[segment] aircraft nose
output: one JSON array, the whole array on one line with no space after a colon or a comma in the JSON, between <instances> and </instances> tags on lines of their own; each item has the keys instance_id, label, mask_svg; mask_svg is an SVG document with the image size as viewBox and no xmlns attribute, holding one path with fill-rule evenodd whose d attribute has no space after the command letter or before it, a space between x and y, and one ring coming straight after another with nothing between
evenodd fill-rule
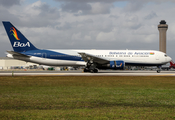
<instances>
[{"instance_id":1,"label":"aircraft nose","mask_svg":"<svg viewBox=\"0 0 175 120\"><path fill-rule=\"evenodd\" d=\"M168 61L169 63L172 59L172 58L168 56L167 62Z\"/></svg>"}]
</instances>

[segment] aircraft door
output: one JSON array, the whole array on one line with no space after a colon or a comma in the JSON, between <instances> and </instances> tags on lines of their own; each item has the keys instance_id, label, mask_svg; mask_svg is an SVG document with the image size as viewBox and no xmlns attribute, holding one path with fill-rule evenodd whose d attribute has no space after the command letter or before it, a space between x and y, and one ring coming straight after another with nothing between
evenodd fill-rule
<instances>
[{"instance_id":1,"label":"aircraft door","mask_svg":"<svg viewBox=\"0 0 175 120\"><path fill-rule=\"evenodd\" d=\"M157 60L161 59L158 57L160 57L158 53L156 53L156 60Z\"/></svg>"}]
</instances>

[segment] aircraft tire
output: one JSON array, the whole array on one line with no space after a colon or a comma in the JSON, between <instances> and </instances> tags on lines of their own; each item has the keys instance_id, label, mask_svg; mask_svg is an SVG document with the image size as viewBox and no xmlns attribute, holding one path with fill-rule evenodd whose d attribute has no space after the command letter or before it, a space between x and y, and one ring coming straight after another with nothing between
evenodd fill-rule
<instances>
[{"instance_id":1,"label":"aircraft tire","mask_svg":"<svg viewBox=\"0 0 175 120\"><path fill-rule=\"evenodd\" d=\"M90 71L86 68L85 67L84 72L88 72Z\"/></svg>"},{"instance_id":2,"label":"aircraft tire","mask_svg":"<svg viewBox=\"0 0 175 120\"><path fill-rule=\"evenodd\" d=\"M157 73L160 73L160 70L157 70Z\"/></svg>"},{"instance_id":3,"label":"aircraft tire","mask_svg":"<svg viewBox=\"0 0 175 120\"><path fill-rule=\"evenodd\" d=\"M98 73L98 69L94 69L93 71L94 73Z\"/></svg>"},{"instance_id":4,"label":"aircraft tire","mask_svg":"<svg viewBox=\"0 0 175 120\"><path fill-rule=\"evenodd\" d=\"M94 73L94 70L90 70L91 73Z\"/></svg>"}]
</instances>

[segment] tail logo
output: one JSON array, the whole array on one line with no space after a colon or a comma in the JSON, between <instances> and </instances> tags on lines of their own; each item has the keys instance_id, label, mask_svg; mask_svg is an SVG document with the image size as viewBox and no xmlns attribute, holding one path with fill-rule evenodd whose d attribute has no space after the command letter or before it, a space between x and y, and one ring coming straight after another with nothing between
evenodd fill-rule
<instances>
[{"instance_id":1,"label":"tail logo","mask_svg":"<svg viewBox=\"0 0 175 120\"><path fill-rule=\"evenodd\" d=\"M12 34L15 38L16 40L20 40L17 33L16 29L13 27L11 27L10 30L10 32L14 32Z\"/></svg>"}]
</instances>

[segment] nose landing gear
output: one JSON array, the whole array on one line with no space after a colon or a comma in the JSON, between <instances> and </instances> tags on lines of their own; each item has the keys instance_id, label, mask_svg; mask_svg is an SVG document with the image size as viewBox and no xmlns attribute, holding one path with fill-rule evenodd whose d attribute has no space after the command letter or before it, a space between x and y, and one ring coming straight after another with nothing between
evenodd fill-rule
<instances>
[{"instance_id":1,"label":"nose landing gear","mask_svg":"<svg viewBox=\"0 0 175 120\"><path fill-rule=\"evenodd\" d=\"M157 66L157 73L160 73L161 69L161 66Z\"/></svg>"}]
</instances>

